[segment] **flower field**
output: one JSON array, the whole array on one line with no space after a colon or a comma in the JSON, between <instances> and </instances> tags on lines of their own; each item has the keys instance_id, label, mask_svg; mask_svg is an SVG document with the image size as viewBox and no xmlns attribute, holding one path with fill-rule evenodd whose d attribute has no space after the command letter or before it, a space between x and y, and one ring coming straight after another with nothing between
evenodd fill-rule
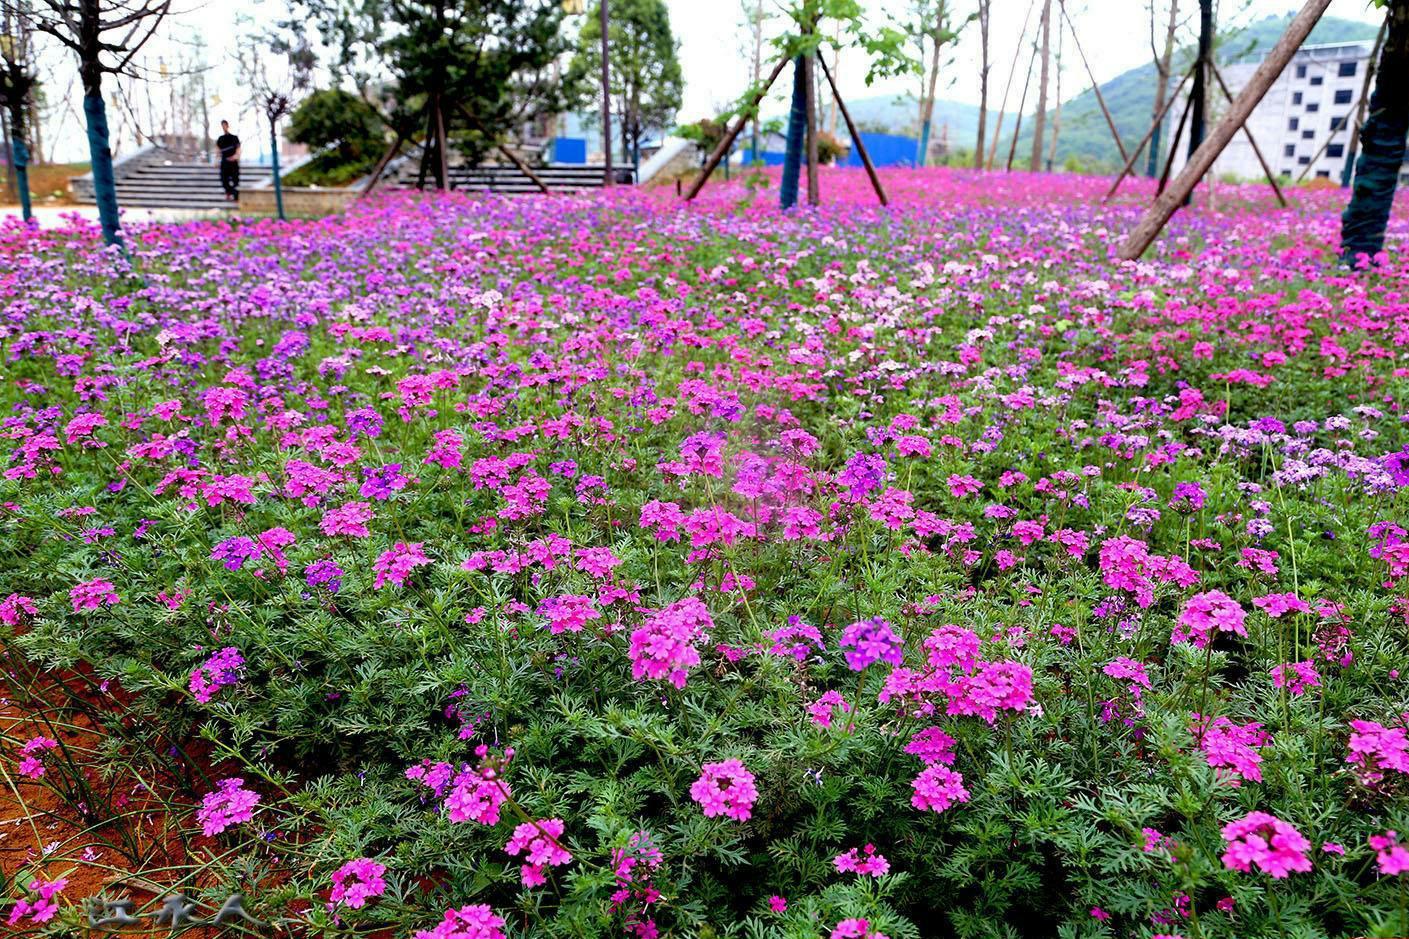
<instances>
[{"instance_id":1,"label":"flower field","mask_svg":"<svg viewBox=\"0 0 1409 939\"><path fill-rule=\"evenodd\" d=\"M72 935L103 916L158 917L179 892L189 914L245 934L490 939L502 937L1230 937L1409 936L1409 265L1401 251L1371 271L1335 267L1341 190L1298 190L1284 211L1260 188L1219 187L1217 210L1185 209L1142 263L1111 259L1151 193L1138 186L1104 207L1102 179L935 170L888 174L893 207L878 208L859 172L824 173L824 206L780 215L769 191L735 180L684 208L667 193L513 199L391 196L330 219L134 227L129 257L102 249L94 231L0 229L5 466L0 486L0 740L2 919L17 933ZM1409 218L1400 207L1390 241L1404 246Z\"/></svg>"}]
</instances>

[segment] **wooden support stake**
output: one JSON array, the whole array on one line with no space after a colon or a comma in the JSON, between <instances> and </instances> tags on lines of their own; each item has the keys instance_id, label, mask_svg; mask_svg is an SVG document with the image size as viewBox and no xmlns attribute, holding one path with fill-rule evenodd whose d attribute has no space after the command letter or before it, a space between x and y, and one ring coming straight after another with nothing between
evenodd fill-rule
<instances>
[{"instance_id":1,"label":"wooden support stake","mask_svg":"<svg viewBox=\"0 0 1409 939\"><path fill-rule=\"evenodd\" d=\"M394 140L377 163L368 181L357 195L358 200L370 194L373 189L380 180L390 162L402 148L404 141L400 134L397 134Z\"/></svg>"},{"instance_id":2,"label":"wooden support stake","mask_svg":"<svg viewBox=\"0 0 1409 939\"><path fill-rule=\"evenodd\" d=\"M685 198L686 202L693 200L702 189L710 176L724 156L730 149L750 117L788 63L789 59L781 57L761 89L755 93L749 107L737 119L734 126L720 142L702 167L700 174L692 184Z\"/></svg>"},{"instance_id":3,"label":"wooden support stake","mask_svg":"<svg viewBox=\"0 0 1409 939\"><path fill-rule=\"evenodd\" d=\"M1031 54L1023 91L1019 103L1013 135L1005 168L1005 172L1011 172L1021 128L1027 93L1030 87L1033 69L1035 64L1038 50L1035 41L1033 50Z\"/></svg>"},{"instance_id":4,"label":"wooden support stake","mask_svg":"<svg viewBox=\"0 0 1409 939\"><path fill-rule=\"evenodd\" d=\"M1308 0L1292 20L1285 33L1258 67L1251 79L1233 102L1230 110L1198 148L1169 189L1159 196L1118 250L1118 256L1126 261L1139 258L1154 240L1176 210L1207 172L1232 137L1245 122L1329 6L1331 0Z\"/></svg>"},{"instance_id":5,"label":"wooden support stake","mask_svg":"<svg viewBox=\"0 0 1409 939\"><path fill-rule=\"evenodd\" d=\"M1157 187L1157 196L1163 194L1167 187L1173 163L1189 117L1193 100L1192 96L1185 101L1185 106L1181 114L1181 118L1172 141L1167 159Z\"/></svg>"},{"instance_id":6,"label":"wooden support stake","mask_svg":"<svg viewBox=\"0 0 1409 939\"><path fill-rule=\"evenodd\" d=\"M1073 23L1066 9L1064 0L1059 0L1059 4L1063 16L1073 36L1074 43L1089 79L1092 83L1094 93L1113 138L1123 159L1129 158L1115 123L1103 96L1099 85L1086 57Z\"/></svg>"},{"instance_id":7,"label":"wooden support stake","mask_svg":"<svg viewBox=\"0 0 1409 939\"><path fill-rule=\"evenodd\" d=\"M1273 189L1279 203L1284 209L1289 205L1270 167L1257 144L1249 128L1244 124L1242 129L1257 158L1263 169L1269 183ZM1232 103L1233 97L1216 64L1210 61L1209 65L1225 97Z\"/></svg>"},{"instance_id":8,"label":"wooden support stake","mask_svg":"<svg viewBox=\"0 0 1409 939\"><path fill-rule=\"evenodd\" d=\"M1183 76L1171 95L1168 96L1160 112L1147 130L1145 134L1132 153L1127 159L1121 172L1117 177L1108 191L1102 198L1103 203L1108 202L1116 193L1124 178L1131 174L1133 168L1144 148L1151 140L1157 127L1162 123L1192 72L1191 68Z\"/></svg>"},{"instance_id":9,"label":"wooden support stake","mask_svg":"<svg viewBox=\"0 0 1409 939\"><path fill-rule=\"evenodd\" d=\"M817 59L829 84L848 131L861 159L881 206L888 206L888 198L864 143L841 96L831 73L823 57L819 54Z\"/></svg>"}]
</instances>

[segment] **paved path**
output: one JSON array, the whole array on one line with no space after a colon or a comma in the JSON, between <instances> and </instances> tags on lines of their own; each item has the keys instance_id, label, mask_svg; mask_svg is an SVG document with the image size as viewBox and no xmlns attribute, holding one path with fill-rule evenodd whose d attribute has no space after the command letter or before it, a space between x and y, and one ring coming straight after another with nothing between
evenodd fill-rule
<instances>
[{"instance_id":1,"label":"paved path","mask_svg":"<svg viewBox=\"0 0 1409 939\"><path fill-rule=\"evenodd\" d=\"M224 210L199 211L176 209L149 209L133 208L123 210L122 218L125 222L182 221L204 218L217 218L230 214ZM71 224L71 218L75 215L85 220L96 221L98 214L96 206L88 205L71 206L36 206L33 211L34 218L44 228L62 227ZM0 223L21 217L18 206L0 206Z\"/></svg>"}]
</instances>

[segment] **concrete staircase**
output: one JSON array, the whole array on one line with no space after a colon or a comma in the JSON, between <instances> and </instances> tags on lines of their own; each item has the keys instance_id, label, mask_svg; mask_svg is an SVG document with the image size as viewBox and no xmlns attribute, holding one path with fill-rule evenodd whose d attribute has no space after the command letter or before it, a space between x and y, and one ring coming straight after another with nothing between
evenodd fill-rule
<instances>
[{"instance_id":1,"label":"concrete staircase","mask_svg":"<svg viewBox=\"0 0 1409 939\"><path fill-rule=\"evenodd\" d=\"M219 181L219 169L214 163L205 163L160 147L146 147L115 163L114 170L119 205L123 207L204 210L233 208L233 204L225 201ZM240 181L241 188L257 186L272 179L271 167L242 162ZM70 180L70 189L77 202L95 203L91 173Z\"/></svg>"}]
</instances>

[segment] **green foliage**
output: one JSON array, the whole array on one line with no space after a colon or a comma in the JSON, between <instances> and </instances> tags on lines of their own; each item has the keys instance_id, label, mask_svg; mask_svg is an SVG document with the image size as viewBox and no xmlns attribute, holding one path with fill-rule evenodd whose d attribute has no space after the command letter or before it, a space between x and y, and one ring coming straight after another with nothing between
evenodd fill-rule
<instances>
[{"instance_id":1,"label":"green foliage","mask_svg":"<svg viewBox=\"0 0 1409 939\"><path fill-rule=\"evenodd\" d=\"M376 111L361 98L340 89L328 89L315 92L303 101L291 115L286 136L292 141L309 146L314 152L314 158L285 177L285 183L292 186L307 185L341 185L360 177L372 169L386 146L384 125Z\"/></svg>"},{"instance_id":2,"label":"green foliage","mask_svg":"<svg viewBox=\"0 0 1409 939\"><path fill-rule=\"evenodd\" d=\"M684 82L677 54L679 48L671 29L668 8L664 0L613 0L610 7L608 42L610 90L615 118L625 153L637 153L643 138L670 127L681 104ZM601 25L599 4L590 8L584 19L566 81L578 91L577 106L589 106L593 116L601 112Z\"/></svg>"}]
</instances>

